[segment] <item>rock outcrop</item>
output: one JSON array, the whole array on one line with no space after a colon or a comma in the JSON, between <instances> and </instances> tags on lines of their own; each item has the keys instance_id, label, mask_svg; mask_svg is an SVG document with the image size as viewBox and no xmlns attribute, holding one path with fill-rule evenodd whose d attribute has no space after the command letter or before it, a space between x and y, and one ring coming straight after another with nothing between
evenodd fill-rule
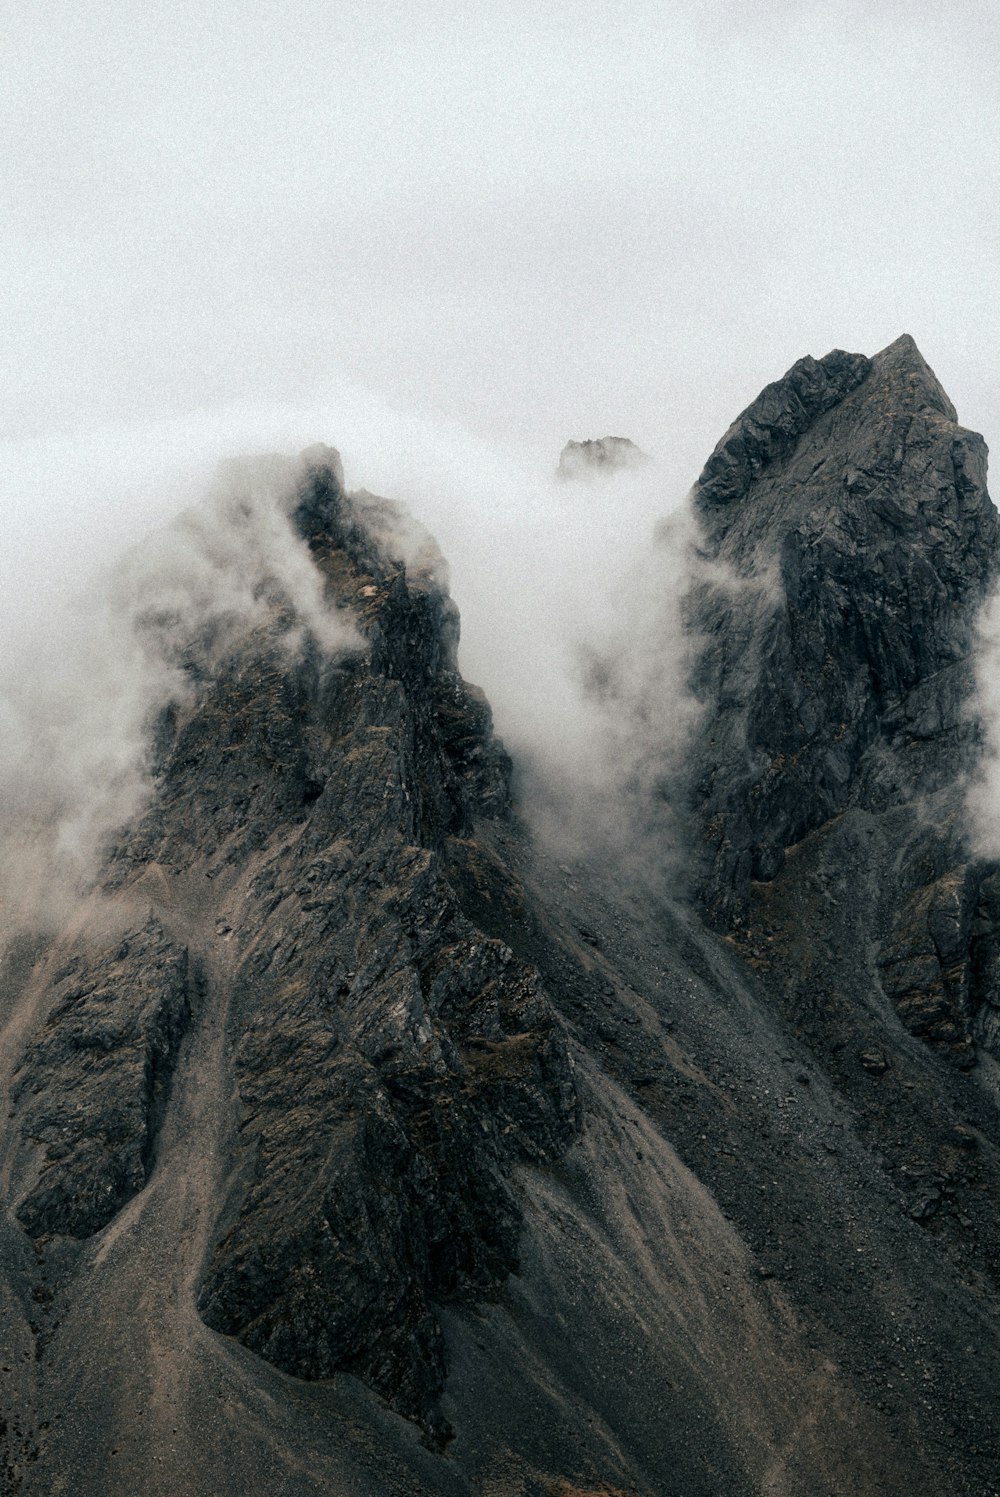
<instances>
[{"instance_id":1,"label":"rock outcrop","mask_svg":"<svg viewBox=\"0 0 1000 1497\"><path fill-rule=\"evenodd\" d=\"M51 976L52 1008L17 1071L13 1099L19 1105L20 1129L35 1161L30 1184L17 1207L20 1220L35 1237L56 1232L83 1238L101 1229L145 1185L153 1164L156 1136L180 1042L191 1013L191 982L186 951L170 940L152 916L142 925L112 933L109 941L84 943Z\"/></svg>"},{"instance_id":2,"label":"rock outcrop","mask_svg":"<svg viewBox=\"0 0 1000 1497\"><path fill-rule=\"evenodd\" d=\"M620 470L638 467L649 461L648 455L628 438L608 436L603 438L567 442L561 453L556 475L562 479L578 479L606 475Z\"/></svg>"},{"instance_id":3,"label":"rock outcrop","mask_svg":"<svg viewBox=\"0 0 1000 1497\"><path fill-rule=\"evenodd\" d=\"M883 987L909 1028L969 1061L975 1032L986 1034L991 1021L976 1019L988 1000L973 926L992 914L991 889L971 860L964 797L982 737L970 706L974 686L972 658L978 615L998 575L998 517L986 489L986 447L980 437L959 427L951 404L910 337L902 337L872 360L839 352L800 362L747 409L712 454L694 493L716 579L701 584L690 599L692 626L706 639L695 689L706 705L696 749L697 779L693 794L703 870L702 897L715 918L735 930L753 920L754 889L778 877L790 849L843 815L874 820L899 851L891 870L875 871L863 937L880 942L877 966Z\"/></svg>"}]
</instances>

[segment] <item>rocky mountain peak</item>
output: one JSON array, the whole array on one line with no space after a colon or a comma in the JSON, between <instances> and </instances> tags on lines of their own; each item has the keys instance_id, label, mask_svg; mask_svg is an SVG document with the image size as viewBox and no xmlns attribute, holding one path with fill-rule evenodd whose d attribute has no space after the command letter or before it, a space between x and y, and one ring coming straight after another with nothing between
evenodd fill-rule
<instances>
[{"instance_id":1,"label":"rocky mountain peak","mask_svg":"<svg viewBox=\"0 0 1000 1497\"><path fill-rule=\"evenodd\" d=\"M957 422L957 413L933 371L924 359L911 335L903 334L873 357L871 372L871 395L885 400L888 404L899 403L913 412L936 413L952 423Z\"/></svg>"},{"instance_id":2,"label":"rocky mountain peak","mask_svg":"<svg viewBox=\"0 0 1000 1497\"><path fill-rule=\"evenodd\" d=\"M712 453L695 487L695 500L709 548L717 551L735 525L738 534L730 550L745 554L750 530L756 543L772 538L781 527L790 528L795 511L817 509L819 474L833 520L837 521L839 489L830 483L832 463L839 463L847 495L894 492L897 501L917 492L903 460L927 444L958 439L963 450L958 461L972 464L981 483L986 451L981 438L958 428L955 409L909 335L903 335L872 359L835 350L821 359L801 358L783 378L767 386L731 426ZM775 514L776 485L768 480L780 477L783 505Z\"/></svg>"},{"instance_id":3,"label":"rocky mountain peak","mask_svg":"<svg viewBox=\"0 0 1000 1497\"><path fill-rule=\"evenodd\" d=\"M769 384L728 429L709 458L696 485L696 503L710 543L718 545L736 518L742 500L769 466L785 461L818 418L839 404L868 377L872 362L865 357L835 350L819 360L807 356L797 361L782 379Z\"/></svg>"},{"instance_id":4,"label":"rocky mountain peak","mask_svg":"<svg viewBox=\"0 0 1000 1497\"><path fill-rule=\"evenodd\" d=\"M705 901L725 924L751 922L759 890L779 876L790 856L820 830L867 817L870 826L907 816L905 876L892 884L905 909L879 915L890 927L908 922L912 902L934 903L919 868L963 883L969 859L963 787L979 752L971 661L979 612L998 575L998 516L986 489L986 450L982 439L958 426L953 407L910 336L903 336L870 361L837 352L818 362L802 360L743 413L711 458L694 496L709 551L724 571L693 590L691 624L705 639L695 687L706 706L693 759L698 765L693 801ZM972 992L969 943L978 882L970 873L962 920L966 945L960 967L912 929L889 943L917 946L930 957L919 980L905 964L887 979L917 1023L967 1056L976 1024L991 1026ZM947 963L964 974L949 998L940 974Z\"/></svg>"},{"instance_id":5,"label":"rocky mountain peak","mask_svg":"<svg viewBox=\"0 0 1000 1497\"><path fill-rule=\"evenodd\" d=\"M340 453L337 449L324 443L316 443L303 450L298 458L303 471L326 474L333 485L340 491L344 491L344 469Z\"/></svg>"}]
</instances>

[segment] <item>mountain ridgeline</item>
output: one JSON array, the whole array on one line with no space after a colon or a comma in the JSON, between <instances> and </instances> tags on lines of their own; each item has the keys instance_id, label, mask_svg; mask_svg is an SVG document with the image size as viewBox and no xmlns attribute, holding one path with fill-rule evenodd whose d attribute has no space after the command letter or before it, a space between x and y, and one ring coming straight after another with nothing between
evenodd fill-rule
<instances>
[{"instance_id":1,"label":"mountain ridgeline","mask_svg":"<svg viewBox=\"0 0 1000 1497\"><path fill-rule=\"evenodd\" d=\"M908 1027L966 1063L995 1038L997 989L991 930L999 914L995 870L971 859L964 797L983 747L974 711L973 650L980 613L998 578L998 516L986 490L986 445L957 425L955 410L910 338L904 336L873 360L838 353L798 362L782 382L768 387L723 438L701 476L694 499L704 524L705 546L744 586L702 587L691 601L691 625L706 638L695 687L706 706L695 754L697 812L708 853L701 894L710 912L734 930L765 916L769 895L755 892L778 878L791 850L824 826L821 881L850 870L855 938L877 943L879 981Z\"/></svg>"},{"instance_id":2,"label":"mountain ridgeline","mask_svg":"<svg viewBox=\"0 0 1000 1497\"><path fill-rule=\"evenodd\" d=\"M190 690L154 724L153 787L144 813L119 831L63 928L4 932L0 1256L0 1493L453 1497L838 1497L1000 1493L1000 1245L1000 869L981 855L968 801L986 750L976 697L977 621L1000 573L997 514L986 490L986 445L965 429L910 338L877 354L805 358L759 396L723 437L692 492L699 539L684 609L698 706L682 763L658 781L688 875L683 894L602 844L561 863L532 834L484 696L458 674L458 619L437 549L393 503L347 490L333 449L303 453L288 517L352 643L325 650L277 587L239 637L192 636L183 661Z\"/></svg>"}]
</instances>

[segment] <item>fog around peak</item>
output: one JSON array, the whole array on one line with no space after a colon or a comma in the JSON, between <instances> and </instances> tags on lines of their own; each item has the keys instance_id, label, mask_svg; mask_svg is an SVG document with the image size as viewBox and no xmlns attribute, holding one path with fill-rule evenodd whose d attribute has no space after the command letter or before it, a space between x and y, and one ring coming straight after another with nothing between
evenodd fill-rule
<instances>
[{"instance_id":1,"label":"fog around peak","mask_svg":"<svg viewBox=\"0 0 1000 1497\"><path fill-rule=\"evenodd\" d=\"M198 506L181 511L122 554L90 555L82 566L67 551L59 556L59 592L47 591L45 609L18 611L8 595L3 618L7 646L0 664L0 898L7 912L42 920L58 914L95 873L110 837L143 809L153 789L152 764L155 727L164 708L185 706L192 696L191 664L205 668L250 631L268 625L281 610L293 612L298 633L307 632L322 653L334 659L362 643L349 617L325 606L319 575L289 520L300 466L287 458L270 456L221 465ZM288 648L296 648L298 635L293 630Z\"/></svg>"},{"instance_id":2,"label":"fog around peak","mask_svg":"<svg viewBox=\"0 0 1000 1497\"><path fill-rule=\"evenodd\" d=\"M663 767L625 732L657 712L681 724L675 601L685 582L684 549L650 545L657 521L682 514L689 486L732 417L801 355L839 347L873 353L909 328L970 427L999 431L995 229L1000 23L994 6L816 4L774 0L752 11L730 4L500 3L458 11L442 0L246 8L151 5L130 16L101 0L89 7L10 10L3 27L0 271L8 291L0 366L0 602L11 766L50 761L56 721L85 743L121 690L119 745L72 769L80 784L112 784L142 756L134 737L149 698L127 686L131 645L86 598L103 567L206 495L219 461L329 442L343 451L349 484L399 499L441 544L463 619L462 669L485 687L530 790L539 764L568 764L582 785L609 767L624 785L655 778ZM633 440L653 461L592 484L554 484L561 448L611 433ZM185 600L196 613L218 580L203 552ZM37 698L38 726L22 730Z\"/></svg>"},{"instance_id":3,"label":"fog around peak","mask_svg":"<svg viewBox=\"0 0 1000 1497\"><path fill-rule=\"evenodd\" d=\"M149 425L11 451L8 466L42 507L53 492L74 497L49 520L40 509L34 550L14 560L0 607L8 647L0 674L0 801L7 824L32 825L37 851L29 860L21 833L8 846L6 891L54 880L56 866L69 883L92 872L109 835L139 810L150 792L150 741L157 710L188 693L181 657L191 640L211 633L220 645L261 621L276 598L290 601L304 629L333 654L358 646L349 618L324 606L318 574L287 518L300 464L291 454L318 438L335 440L343 452L349 488L376 491L403 505L393 547L412 560L432 535L444 554L453 595L464 613L460 667L490 698L498 730L514 755L528 794L546 784L573 786L576 834L592 835L598 803L619 795L643 756L637 743L625 743L623 703L593 689L592 661L614 662L614 693L632 708L652 690L683 697L676 613L686 555L684 487L661 463L613 473L593 484L561 481L551 466L538 474L517 448L491 446L456 429L398 416L355 389L312 409L232 412L215 423ZM251 424L258 436L285 442L286 454L233 459ZM676 545L653 545L654 530L673 511ZM683 718L675 703L660 714L660 738ZM206 455L199 465L183 459L200 449Z\"/></svg>"}]
</instances>

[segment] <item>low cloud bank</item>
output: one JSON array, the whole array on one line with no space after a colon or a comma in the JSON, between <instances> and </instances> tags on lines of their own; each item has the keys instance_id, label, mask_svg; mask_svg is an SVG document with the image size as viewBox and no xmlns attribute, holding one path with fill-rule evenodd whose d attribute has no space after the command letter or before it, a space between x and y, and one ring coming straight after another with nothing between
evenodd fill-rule
<instances>
[{"instance_id":1,"label":"low cloud bank","mask_svg":"<svg viewBox=\"0 0 1000 1497\"><path fill-rule=\"evenodd\" d=\"M1000 859L1000 589L982 609L978 622L978 639L975 660L977 689L971 708L981 725L983 744L982 760L969 788L967 798L972 846L975 855L985 859Z\"/></svg>"},{"instance_id":2,"label":"low cloud bank","mask_svg":"<svg viewBox=\"0 0 1000 1497\"><path fill-rule=\"evenodd\" d=\"M329 655L358 647L360 641L348 620L324 606L320 577L289 519L299 465L282 457L225 464L200 503L150 533L140 544L70 585L67 578L41 615L30 607L18 618L6 607L8 646L0 666L0 899L16 920L54 917L95 870L107 838L141 810L151 790L150 759L152 727L164 705L185 702L192 688L184 663L194 643L210 654L265 619L277 603L292 608L301 625Z\"/></svg>"},{"instance_id":3,"label":"low cloud bank","mask_svg":"<svg viewBox=\"0 0 1000 1497\"><path fill-rule=\"evenodd\" d=\"M286 599L323 648L332 653L358 646L349 624L323 606L319 576L287 517L298 465L291 457L231 461L240 447L273 445L296 451L326 439L342 450L350 489L364 487L401 502L442 546L463 620L460 666L487 691L499 730L516 759L524 801L542 828L571 848L614 837L625 847L647 814L653 792L685 738L694 711L685 687L688 651L679 611L689 566L691 522L683 482L655 461L590 484L559 481L523 452L494 448L454 428L401 414L353 389L303 409L235 410L136 429L106 430L9 445L3 456L12 528L0 572L5 647L0 667L0 898L15 920L57 909L94 872L107 838L140 810L150 792L150 730L160 708L189 691L181 656L193 637L225 638L256 623L278 598Z\"/></svg>"}]
</instances>

